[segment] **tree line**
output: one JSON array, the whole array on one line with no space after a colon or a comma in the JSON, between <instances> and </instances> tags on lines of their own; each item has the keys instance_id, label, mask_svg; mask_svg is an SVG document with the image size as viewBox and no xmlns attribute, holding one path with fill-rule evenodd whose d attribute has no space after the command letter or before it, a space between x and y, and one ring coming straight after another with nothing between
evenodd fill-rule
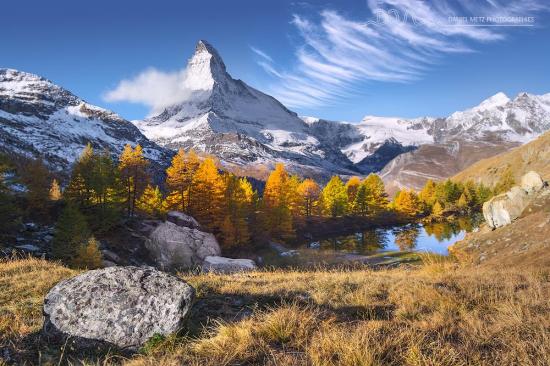
<instances>
[{"instance_id":1,"label":"tree line","mask_svg":"<svg viewBox=\"0 0 550 366\"><path fill-rule=\"evenodd\" d=\"M141 146L126 145L116 162L108 151L96 152L89 143L74 164L70 179L64 190L55 178L44 188L43 178L35 177L27 180L29 204L39 207L44 200L62 203L52 250L55 257L76 265L92 267L98 264L98 244L94 237L108 231L125 219L132 218L138 214L161 218L170 210L178 210L195 217L203 226L216 235L224 248L240 247L272 239L288 241L294 239L297 223L312 217L334 218L344 216L373 218L391 211L412 221L421 216L443 217L446 211L457 209L467 213L479 206L492 192L486 187L469 182L465 184L448 181L437 183L429 180L419 194L409 189L398 192L391 201L387 194L382 180L377 174L370 174L366 178L352 177L345 181L335 175L323 187L312 179L302 179L288 172L282 163L277 164L267 179L262 193L255 190L248 179L220 169L213 157L200 157L195 151L179 149L166 171L166 178L162 186L153 184L149 161L145 158ZM37 163L31 170L43 177L49 177Z\"/></svg>"}]
</instances>

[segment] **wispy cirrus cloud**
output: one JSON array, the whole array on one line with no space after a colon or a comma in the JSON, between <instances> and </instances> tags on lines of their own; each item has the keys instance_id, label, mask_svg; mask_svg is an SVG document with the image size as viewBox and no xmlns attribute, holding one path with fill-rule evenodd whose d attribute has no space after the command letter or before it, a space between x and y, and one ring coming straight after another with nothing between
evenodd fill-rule
<instances>
[{"instance_id":1,"label":"wispy cirrus cloud","mask_svg":"<svg viewBox=\"0 0 550 366\"><path fill-rule=\"evenodd\" d=\"M393 82L408 82L421 78L436 63L448 54L474 52L478 44L505 40L507 34L512 28L481 26L473 24L452 24L449 17L465 17L474 16L497 17L532 16L534 12L549 10L542 0L512 1L438 1L430 2L415 0L368 0L367 5L372 16L368 19L360 20L352 19L335 10L323 10L316 17L294 14L292 22L303 43L294 51L295 63L289 68L281 67L265 52L255 47L250 47L258 57L257 63L276 80L268 91L287 105L293 107L315 107L333 104L355 93L361 83L372 81Z\"/></svg>"}]
</instances>

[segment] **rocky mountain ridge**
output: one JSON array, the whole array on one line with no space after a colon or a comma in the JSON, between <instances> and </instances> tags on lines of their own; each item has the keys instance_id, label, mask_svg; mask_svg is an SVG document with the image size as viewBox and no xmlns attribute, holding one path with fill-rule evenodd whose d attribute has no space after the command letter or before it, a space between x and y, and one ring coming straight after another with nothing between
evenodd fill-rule
<instances>
[{"instance_id":1,"label":"rocky mountain ridge","mask_svg":"<svg viewBox=\"0 0 550 366\"><path fill-rule=\"evenodd\" d=\"M132 145L141 144L146 157L157 163L165 165L172 153L150 141L131 123L115 113L87 103L69 91L37 75L11 69L0 69L0 142L0 151L30 158L42 157L52 170L65 171L77 159L85 145L89 142L98 150L108 150L114 155L118 155L127 143Z\"/></svg>"},{"instance_id":2,"label":"rocky mountain ridge","mask_svg":"<svg viewBox=\"0 0 550 366\"><path fill-rule=\"evenodd\" d=\"M205 41L200 41L186 68L187 77L182 88L189 91L187 99L183 102L165 109L160 115L135 123L144 134L161 145L169 148L190 147L215 155L229 168L237 166L252 170L260 166L271 168L276 161L284 162L291 170L303 175L327 177L332 174L351 175L365 175L371 172L380 172L397 188L405 186L419 188L427 178L440 179L451 176L468 165L531 140L550 128L550 94L540 96L522 93L512 100L502 93L498 93L474 107L443 118L423 117L413 119L367 116L358 123L332 121L311 117L298 117L275 99L230 76L218 52Z\"/></svg>"},{"instance_id":3,"label":"rocky mountain ridge","mask_svg":"<svg viewBox=\"0 0 550 366\"><path fill-rule=\"evenodd\" d=\"M72 163L87 142L91 142L96 149L107 149L117 155L126 143L143 145L146 157L166 166L173 151L181 147L215 155L226 168L263 179L276 162L284 162L292 172L322 180L334 174L349 176L379 172L391 190L407 187L418 189L429 179L439 180L453 175L474 163L530 141L550 128L550 94L538 95L523 93L512 99L502 93L498 93L472 108L454 113L444 118L424 117L412 119L370 116L357 123L331 121L310 117L300 117L273 98L230 76L219 53L207 41L200 41L188 63L182 88L186 93L185 100L169 107L156 116L132 124L114 113L89 104L65 89L39 76L10 69L0 69L0 150L30 157L42 156L55 170L63 170Z\"/></svg>"}]
</instances>

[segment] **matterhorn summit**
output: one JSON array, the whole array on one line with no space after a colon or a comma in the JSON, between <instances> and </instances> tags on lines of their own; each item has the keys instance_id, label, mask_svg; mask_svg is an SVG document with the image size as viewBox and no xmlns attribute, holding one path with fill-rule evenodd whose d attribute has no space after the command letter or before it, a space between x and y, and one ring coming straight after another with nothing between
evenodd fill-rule
<instances>
[{"instance_id":1,"label":"matterhorn summit","mask_svg":"<svg viewBox=\"0 0 550 366\"><path fill-rule=\"evenodd\" d=\"M148 138L168 148L193 148L201 152L216 155L227 168L234 166L245 167L253 175L255 170L265 172L278 162L286 163L290 170L313 176L326 176L333 173L348 174L356 173L352 164L340 150L324 144L311 134L308 125L274 98L251 87L242 81L234 79L227 73L225 65L218 52L208 42L200 40L197 45L194 54L188 61L183 88L186 92L184 100L167 108L159 115L134 123Z\"/></svg>"},{"instance_id":2,"label":"matterhorn summit","mask_svg":"<svg viewBox=\"0 0 550 366\"><path fill-rule=\"evenodd\" d=\"M201 90L210 91L214 89L214 87L220 87L226 80L231 78L226 71L226 67L218 53L210 44L202 40L198 42L193 57L189 60L187 68L187 75L184 86L186 89L199 91Z\"/></svg>"}]
</instances>

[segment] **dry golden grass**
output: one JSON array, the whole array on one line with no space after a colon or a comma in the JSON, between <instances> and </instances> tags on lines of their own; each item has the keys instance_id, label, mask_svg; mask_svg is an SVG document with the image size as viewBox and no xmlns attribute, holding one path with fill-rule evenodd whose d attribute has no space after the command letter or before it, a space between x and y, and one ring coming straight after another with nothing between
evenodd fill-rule
<instances>
[{"instance_id":1,"label":"dry golden grass","mask_svg":"<svg viewBox=\"0 0 550 366\"><path fill-rule=\"evenodd\" d=\"M42 325L42 304L44 295L59 281L72 275L76 272L52 262L29 258L24 260L8 261L0 261L0 341L10 337L22 337L39 329Z\"/></svg>"},{"instance_id":2,"label":"dry golden grass","mask_svg":"<svg viewBox=\"0 0 550 366\"><path fill-rule=\"evenodd\" d=\"M508 268L501 270L457 266L445 259L430 256L423 267L374 271L370 270L330 271L280 271L258 272L228 276L211 274L181 276L196 288L198 297L190 318L190 333L149 343L142 353L128 358L110 358L106 363L117 362L129 365L351 365L550 365L550 272L546 270L531 271ZM72 271L44 261L25 260L0 264L0 315L17 320L14 327L2 322L3 339L12 339L40 329L40 307L43 294L60 278L71 275ZM105 360L91 361L99 364Z\"/></svg>"}]
</instances>

